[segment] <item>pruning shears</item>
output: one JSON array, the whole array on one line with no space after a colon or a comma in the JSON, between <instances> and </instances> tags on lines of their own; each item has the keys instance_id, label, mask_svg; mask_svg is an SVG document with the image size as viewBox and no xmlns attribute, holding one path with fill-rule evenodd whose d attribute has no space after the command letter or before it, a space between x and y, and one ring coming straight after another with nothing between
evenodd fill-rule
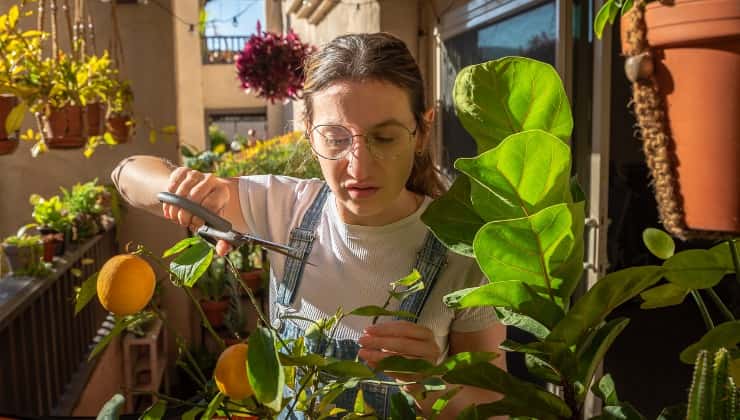
<instances>
[{"instance_id":1,"label":"pruning shears","mask_svg":"<svg viewBox=\"0 0 740 420\"><path fill-rule=\"evenodd\" d=\"M160 202L170 204L188 211L204 221L204 225L198 229L197 234L202 238L215 245L218 240L223 240L227 242L236 249L247 243L257 244L268 250L276 252L291 258L303 260L303 256L301 251L295 248L285 245L265 240L258 237L242 233L234 230L230 222L202 206L188 199L169 192L161 192L156 195Z\"/></svg>"}]
</instances>

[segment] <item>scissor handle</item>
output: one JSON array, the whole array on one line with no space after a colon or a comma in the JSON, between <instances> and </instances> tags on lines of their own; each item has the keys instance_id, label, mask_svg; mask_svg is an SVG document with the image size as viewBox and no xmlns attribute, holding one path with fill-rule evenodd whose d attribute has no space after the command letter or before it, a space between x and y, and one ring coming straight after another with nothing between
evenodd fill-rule
<instances>
[{"instance_id":1,"label":"scissor handle","mask_svg":"<svg viewBox=\"0 0 740 420\"><path fill-rule=\"evenodd\" d=\"M176 206L188 211L194 215L202 219L206 225L218 231L224 232L224 233L232 231L232 224L227 220L219 216L213 212L198 204L188 199L169 192L161 192L157 194L158 201Z\"/></svg>"}]
</instances>

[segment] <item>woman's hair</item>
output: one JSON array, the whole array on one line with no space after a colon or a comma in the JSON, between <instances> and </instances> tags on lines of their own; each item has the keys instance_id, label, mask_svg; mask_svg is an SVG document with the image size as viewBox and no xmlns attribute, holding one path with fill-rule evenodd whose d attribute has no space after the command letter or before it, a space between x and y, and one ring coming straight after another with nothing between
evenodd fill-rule
<instances>
[{"instance_id":1,"label":"woman's hair","mask_svg":"<svg viewBox=\"0 0 740 420\"><path fill-rule=\"evenodd\" d=\"M313 95L339 81L357 81L370 80L390 83L404 90L409 96L411 109L415 119L419 135L427 141L431 128L423 118L426 107L424 83L418 65L403 41L390 34L381 32L370 34L354 34L339 36L309 56L304 64L305 78L303 93L305 111L304 118L309 125L313 120ZM425 140L423 149L415 154L412 170L406 186L410 191L438 198L446 189L446 184L434 164L433 148Z\"/></svg>"}]
</instances>

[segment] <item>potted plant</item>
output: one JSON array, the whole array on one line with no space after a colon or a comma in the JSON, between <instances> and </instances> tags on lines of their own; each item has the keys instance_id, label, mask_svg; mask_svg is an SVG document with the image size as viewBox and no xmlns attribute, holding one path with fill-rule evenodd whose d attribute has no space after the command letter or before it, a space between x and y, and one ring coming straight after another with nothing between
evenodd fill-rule
<instances>
[{"instance_id":1,"label":"potted plant","mask_svg":"<svg viewBox=\"0 0 740 420\"><path fill-rule=\"evenodd\" d=\"M42 271L41 259L43 254L43 243L40 235L16 235L5 238L1 245L8 262L10 273L16 275L34 275Z\"/></svg>"},{"instance_id":2,"label":"potted plant","mask_svg":"<svg viewBox=\"0 0 740 420\"><path fill-rule=\"evenodd\" d=\"M32 216L39 227L39 231L45 244L50 244L54 251L53 255L62 256L65 251L65 237L71 235L72 222L69 213L65 207L60 197L56 195L46 199L37 194L30 195L29 201L33 208ZM46 257L44 258L49 261Z\"/></svg>"},{"instance_id":3,"label":"potted plant","mask_svg":"<svg viewBox=\"0 0 740 420\"><path fill-rule=\"evenodd\" d=\"M242 282L253 291L257 291L262 288L264 273L262 266L262 251L259 246L251 244L246 244L237 250L230 252L228 255L229 260L235 265L239 272Z\"/></svg>"},{"instance_id":4,"label":"potted plant","mask_svg":"<svg viewBox=\"0 0 740 420\"><path fill-rule=\"evenodd\" d=\"M223 325L225 313L229 305L229 301L227 295L227 283L231 275L226 272L226 263L223 257L214 257L206 271L196 284L197 288L201 294L200 304L211 326L215 327L219 327Z\"/></svg>"},{"instance_id":5,"label":"potted plant","mask_svg":"<svg viewBox=\"0 0 740 420\"><path fill-rule=\"evenodd\" d=\"M63 205L67 208L72 219L72 240L76 242L93 236L104 230L109 230L114 225L113 210L111 203L112 197L110 192L103 186L97 184L97 179L86 183L78 183L73 186L71 191L61 187Z\"/></svg>"},{"instance_id":6,"label":"potted plant","mask_svg":"<svg viewBox=\"0 0 740 420\"><path fill-rule=\"evenodd\" d=\"M703 237L712 232L725 236L740 233L740 175L740 120L740 78L736 77L740 69L740 8L736 1L708 0L678 0L667 2L634 1L630 0L607 0L597 15L594 26L598 35L607 22L613 22L621 11L622 52L627 58L625 69L633 87L633 100L644 143L644 151L656 185L656 196L664 226L675 236L686 238L692 236ZM704 104L698 110L696 104Z\"/></svg>"},{"instance_id":7,"label":"potted plant","mask_svg":"<svg viewBox=\"0 0 740 420\"><path fill-rule=\"evenodd\" d=\"M110 86L111 88L107 95L108 99L108 112L106 118L106 129L112 136L116 143L127 143L134 134L135 122L133 118L133 92L128 81L121 81L115 78Z\"/></svg>"}]
</instances>

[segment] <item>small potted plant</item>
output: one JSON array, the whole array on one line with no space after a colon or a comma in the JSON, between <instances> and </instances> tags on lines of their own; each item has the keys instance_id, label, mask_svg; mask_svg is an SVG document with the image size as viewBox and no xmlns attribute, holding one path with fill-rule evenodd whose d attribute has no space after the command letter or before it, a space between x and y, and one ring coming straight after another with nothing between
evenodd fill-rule
<instances>
[{"instance_id":1,"label":"small potted plant","mask_svg":"<svg viewBox=\"0 0 740 420\"><path fill-rule=\"evenodd\" d=\"M127 143L131 138L134 133L135 123L133 116L133 92L129 82L116 79L112 81L108 95L108 110L106 118L106 131L111 134L116 143Z\"/></svg>"},{"instance_id":2,"label":"small potted plant","mask_svg":"<svg viewBox=\"0 0 740 420\"><path fill-rule=\"evenodd\" d=\"M222 326L224 322L225 313L229 305L229 301L227 295L227 283L230 276L227 272L226 267L226 263L223 257L214 257L210 265L206 271L196 284L197 288L201 294L200 304L211 326L216 327Z\"/></svg>"},{"instance_id":3,"label":"small potted plant","mask_svg":"<svg viewBox=\"0 0 740 420\"><path fill-rule=\"evenodd\" d=\"M43 271L41 261L43 253L43 243L40 235L15 235L5 238L1 245L8 261L10 273L16 275L34 275Z\"/></svg>"},{"instance_id":4,"label":"small potted plant","mask_svg":"<svg viewBox=\"0 0 740 420\"><path fill-rule=\"evenodd\" d=\"M114 224L113 211L111 203L112 197L110 192L103 186L97 184L97 179L86 183L79 183L73 186L71 191L61 187L63 204L66 206L72 219L72 241L77 242L93 236L104 230L109 230Z\"/></svg>"},{"instance_id":5,"label":"small potted plant","mask_svg":"<svg viewBox=\"0 0 740 420\"><path fill-rule=\"evenodd\" d=\"M33 194L29 199L30 204L33 205L33 209L32 216L38 225L38 228L46 247L52 247L51 255L62 256L65 251L65 236L71 235L72 222L68 212L59 196L56 195L46 199L37 194ZM45 260L50 261L45 250Z\"/></svg>"}]
</instances>

